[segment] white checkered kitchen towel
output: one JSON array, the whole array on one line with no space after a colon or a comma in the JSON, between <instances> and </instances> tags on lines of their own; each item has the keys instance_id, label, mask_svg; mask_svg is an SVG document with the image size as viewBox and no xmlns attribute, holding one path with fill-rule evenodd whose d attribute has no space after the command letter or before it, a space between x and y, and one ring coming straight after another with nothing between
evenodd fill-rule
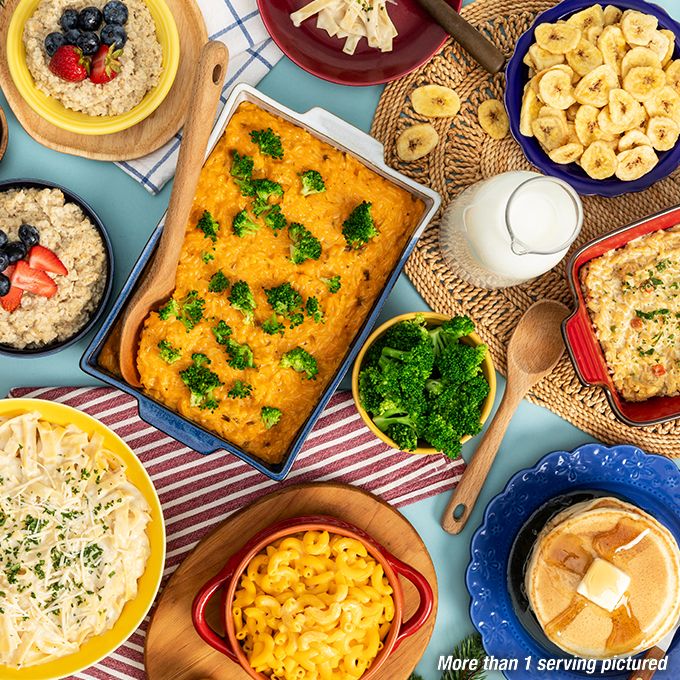
<instances>
[{"instance_id":1,"label":"white checkered kitchen towel","mask_svg":"<svg viewBox=\"0 0 680 680\"><path fill-rule=\"evenodd\" d=\"M269 36L260 17L256 0L196 0L205 20L209 38L222 41L228 46L230 55L227 77L221 98L220 111L234 85L240 81L255 85L268 73L283 55ZM150 192L156 195L174 174L182 133L178 133L165 145L156 151L144 157L130 161L118 163L121 168L145 187Z\"/></svg>"}]
</instances>

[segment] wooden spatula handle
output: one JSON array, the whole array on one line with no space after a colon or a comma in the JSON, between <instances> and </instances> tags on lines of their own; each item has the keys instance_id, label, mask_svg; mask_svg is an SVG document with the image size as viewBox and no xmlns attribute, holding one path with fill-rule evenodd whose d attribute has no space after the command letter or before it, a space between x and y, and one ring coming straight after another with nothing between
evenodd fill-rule
<instances>
[{"instance_id":1,"label":"wooden spatula handle","mask_svg":"<svg viewBox=\"0 0 680 680\"><path fill-rule=\"evenodd\" d=\"M194 78L193 88L179 153L174 183L181 183L181 186L173 187L161 240L154 261L164 261L164 256L177 262L185 236L185 225L191 210L195 189L203 164L203 158L214 122L217 105L224 81L228 53L224 44L217 41L209 41L202 49Z\"/></svg>"},{"instance_id":2,"label":"wooden spatula handle","mask_svg":"<svg viewBox=\"0 0 680 680\"><path fill-rule=\"evenodd\" d=\"M451 534L458 534L463 530L470 516L493 463L507 428L523 395L506 390L503 399L493 420L481 440L479 445L454 492L441 520L442 527Z\"/></svg>"},{"instance_id":3,"label":"wooden spatula handle","mask_svg":"<svg viewBox=\"0 0 680 680\"><path fill-rule=\"evenodd\" d=\"M633 671L629 677L629 680L651 680L657 670L644 669L639 671ZM658 647L654 647L645 654L644 660L647 661L652 659L661 660L666 656L666 652Z\"/></svg>"},{"instance_id":4,"label":"wooden spatula handle","mask_svg":"<svg viewBox=\"0 0 680 680\"><path fill-rule=\"evenodd\" d=\"M493 74L501 71L505 63L505 55L480 32L463 18L444 0L418 0L421 5L441 27L449 33L484 69Z\"/></svg>"}]
</instances>

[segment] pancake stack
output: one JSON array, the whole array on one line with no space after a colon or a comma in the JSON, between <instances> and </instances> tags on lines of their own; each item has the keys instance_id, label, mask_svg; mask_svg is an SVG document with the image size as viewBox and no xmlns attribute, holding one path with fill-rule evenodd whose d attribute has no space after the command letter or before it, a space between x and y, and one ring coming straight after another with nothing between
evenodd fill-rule
<instances>
[{"instance_id":1,"label":"pancake stack","mask_svg":"<svg viewBox=\"0 0 680 680\"><path fill-rule=\"evenodd\" d=\"M530 605L547 638L564 651L582 658L602 659L630 655L652 647L670 632L680 618L680 548L671 532L648 514L634 506L614 498L606 497L574 505L552 518L538 537L527 566L525 584Z\"/></svg>"}]
</instances>

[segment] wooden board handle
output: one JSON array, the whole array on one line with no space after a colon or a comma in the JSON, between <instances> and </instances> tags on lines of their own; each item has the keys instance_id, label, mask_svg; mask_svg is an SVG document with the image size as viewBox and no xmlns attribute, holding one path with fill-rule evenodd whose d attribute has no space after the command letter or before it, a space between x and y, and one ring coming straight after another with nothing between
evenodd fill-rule
<instances>
[{"instance_id":1,"label":"wooden board handle","mask_svg":"<svg viewBox=\"0 0 680 680\"><path fill-rule=\"evenodd\" d=\"M446 531L452 534L459 534L464 528L471 514L481 490L485 482L510 421L524 394L506 390L501 403L496 414L487 430L453 494L451 499L442 517L441 524Z\"/></svg>"},{"instance_id":2,"label":"wooden board handle","mask_svg":"<svg viewBox=\"0 0 680 680\"><path fill-rule=\"evenodd\" d=\"M418 0L419 3L446 32L450 34L484 69L493 74L502 70L506 60L504 54L479 31L464 19L444 0Z\"/></svg>"},{"instance_id":3,"label":"wooden board handle","mask_svg":"<svg viewBox=\"0 0 680 680\"><path fill-rule=\"evenodd\" d=\"M629 680L650 680L655 675L656 669L652 670L646 668L639 671L633 671L629 677ZM644 658L644 661L654 659L659 661L665 657L667 653L658 647L654 647L648 651Z\"/></svg>"}]
</instances>

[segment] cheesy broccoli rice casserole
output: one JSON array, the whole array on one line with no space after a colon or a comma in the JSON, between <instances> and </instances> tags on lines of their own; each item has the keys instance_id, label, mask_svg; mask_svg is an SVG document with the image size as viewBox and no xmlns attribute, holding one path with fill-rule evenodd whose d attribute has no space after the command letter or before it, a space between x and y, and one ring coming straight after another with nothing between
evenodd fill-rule
<instances>
[{"instance_id":1,"label":"cheesy broccoli rice casserole","mask_svg":"<svg viewBox=\"0 0 680 680\"><path fill-rule=\"evenodd\" d=\"M680 394L680 225L655 232L636 239L619 249L607 253L593 260L582 270L581 277L590 314L615 386L623 398L629 401L640 401L659 396L674 396Z\"/></svg>"},{"instance_id":2,"label":"cheesy broccoli rice casserole","mask_svg":"<svg viewBox=\"0 0 680 680\"><path fill-rule=\"evenodd\" d=\"M73 425L61 426L43 420L38 413L31 412L0 419L0 676L4 666L17 668L41 664L76 652L87 640L113 628L127 602L136 598L139 580L145 569L150 550L146 529L151 510L141 492L127 479L125 468L114 454L105 449L100 435L89 435Z\"/></svg>"},{"instance_id":3,"label":"cheesy broccoli rice casserole","mask_svg":"<svg viewBox=\"0 0 680 680\"><path fill-rule=\"evenodd\" d=\"M251 104L241 103L202 170L185 236L172 299L146 318L136 361L145 392L177 412L263 460L279 463L342 361L424 212L423 202L347 154L319 140L305 130Z\"/></svg>"}]
</instances>

